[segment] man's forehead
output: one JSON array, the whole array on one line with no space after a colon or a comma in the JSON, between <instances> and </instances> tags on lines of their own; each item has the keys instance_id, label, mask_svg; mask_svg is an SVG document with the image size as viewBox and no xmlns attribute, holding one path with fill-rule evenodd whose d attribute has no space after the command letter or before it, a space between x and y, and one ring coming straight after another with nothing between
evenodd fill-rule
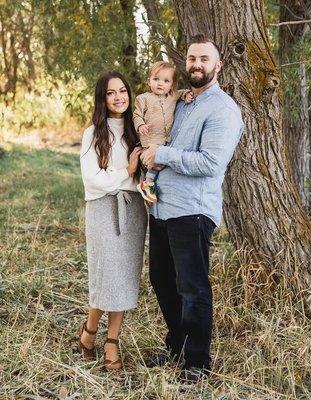
<instances>
[{"instance_id":1,"label":"man's forehead","mask_svg":"<svg viewBox=\"0 0 311 400\"><path fill-rule=\"evenodd\" d=\"M206 55L211 56L217 56L217 51L212 43L208 42L204 43L194 43L190 45L187 52L187 56L192 55L199 57L202 56Z\"/></svg>"}]
</instances>

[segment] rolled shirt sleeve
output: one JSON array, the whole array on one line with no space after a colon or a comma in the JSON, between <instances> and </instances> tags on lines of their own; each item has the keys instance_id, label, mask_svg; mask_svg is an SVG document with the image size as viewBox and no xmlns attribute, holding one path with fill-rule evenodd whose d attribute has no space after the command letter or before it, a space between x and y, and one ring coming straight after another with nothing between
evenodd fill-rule
<instances>
[{"instance_id":1,"label":"rolled shirt sleeve","mask_svg":"<svg viewBox=\"0 0 311 400\"><path fill-rule=\"evenodd\" d=\"M198 151L189 151L168 146L160 146L157 150L155 158L155 163L165 165L170 167L178 173L191 176L204 176L213 177L223 174L233 155L235 149L241 136L243 128L243 124L239 114L228 108L224 112L216 113L207 119L204 123L201 138L201 142Z\"/></svg>"}]
</instances>

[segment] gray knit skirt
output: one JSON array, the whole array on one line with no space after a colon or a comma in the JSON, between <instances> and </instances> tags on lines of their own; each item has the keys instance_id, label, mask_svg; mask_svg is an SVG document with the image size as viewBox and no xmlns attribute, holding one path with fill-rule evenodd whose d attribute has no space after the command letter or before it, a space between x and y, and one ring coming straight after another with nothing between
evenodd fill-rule
<instances>
[{"instance_id":1,"label":"gray knit skirt","mask_svg":"<svg viewBox=\"0 0 311 400\"><path fill-rule=\"evenodd\" d=\"M139 193L120 191L114 195L107 195L98 199L86 202L86 236L89 288L89 298L90 306L104 311L124 311L137 307L139 287L143 262L144 246L147 222L147 214L143 199Z\"/></svg>"}]
</instances>

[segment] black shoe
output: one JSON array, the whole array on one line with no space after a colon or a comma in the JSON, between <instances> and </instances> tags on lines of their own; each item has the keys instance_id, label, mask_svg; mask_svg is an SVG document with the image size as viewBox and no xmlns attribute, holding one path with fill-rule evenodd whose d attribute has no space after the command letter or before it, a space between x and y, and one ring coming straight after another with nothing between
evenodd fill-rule
<instances>
[{"instance_id":1,"label":"black shoe","mask_svg":"<svg viewBox=\"0 0 311 400\"><path fill-rule=\"evenodd\" d=\"M170 356L164 353L161 353L153 357L148 358L144 361L147 368L151 368L164 366L164 365L170 361Z\"/></svg>"},{"instance_id":2,"label":"black shoe","mask_svg":"<svg viewBox=\"0 0 311 400\"><path fill-rule=\"evenodd\" d=\"M209 375L209 370L201 368L195 367L186 367L186 368L182 370L178 378L179 383L185 385L189 385L196 384L199 380L204 379L206 379Z\"/></svg>"}]
</instances>

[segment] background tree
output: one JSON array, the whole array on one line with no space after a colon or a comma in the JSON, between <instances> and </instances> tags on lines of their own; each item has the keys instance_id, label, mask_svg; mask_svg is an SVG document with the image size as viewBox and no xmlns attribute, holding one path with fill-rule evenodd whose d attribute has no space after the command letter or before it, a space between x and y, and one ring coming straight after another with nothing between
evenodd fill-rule
<instances>
[{"instance_id":1,"label":"background tree","mask_svg":"<svg viewBox=\"0 0 311 400\"><path fill-rule=\"evenodd\" d=\"M310 118L311 112L309 102L310 95L309 87L311 64L311 44L310 23L284 24L287 22L300 22L304 20L311 20L311 5L310 1L302 0L288 1L290 0L280 0L280 9L279 56L280 64L285 66L281 69L284 91L284 100L283 129L287 141L291 164L295 180L303 203L309 212L311 212L311 188L310 184L311 174L311 129Z\"/></svg>"},{"instance_id":2,"label":"background tree","mask_svg":"<svg viewBox=\"0 0 311 400\"><path fill-rule=\"evenodd\" d=\"M163 58L161 52L161 43L159 39L159 25L161 24L159 14L159 8L158 1L146 0L142 0L142 3L146 11L147 17L147 21L149 29L149 45L151 54L154 61L162 60Z\"/></svg>"},{"instance_id":3,"label":"background tree","mask_svg":"<svg viewBox=\"0 0 311 400\"><path fill-rule=\"evenodd\" d=\"M184 87L187 83L186 75L184 69L185 37L176 17L176 13L171 1L167 1L161 2L158 0L153 1L149 0L143 0L142 2L147 14L147 20L150 36L149 41L153 58L148 64L147 68L157 59L161 59L165 57L171 62L176 65L177 73L177 79L179 87Z\"/></svg>"},{"instance_id":4,"label":"background tree","mask_svg":"<svg viewBox=\"0 0 311 400\"><path fill-rule=\"evenodd\" d=\"M137 33L135 21L135 17L136 7L135 0L120 0L120 4L122 9L123 15L123 23L124 29L122 49L122 63L124 74L125 72L127 76L133 89L136 91L136 87L140 84L140 76L136 59L137 59Z\"/></svg>"},{"instance_id":5,"label":"background tree","mask_svg":"<svg viewBox=\"0 0 311 400\"><path fill-rule=\"evenodd\" d=\"M32 46L36 16L34 12L34 5L32 1L19 2L15 1L11 2L4 1L0 9L0 44L2 55L0 59L0 93L7 103L11 100L14 102L17 88L18 81L22 83L30 90L32 84L36 77Z\"/></svg>"},{"instance_id":6,"label":"background tree","mask_svg":"<svg viewBox=\"0 0 311 400\"><path fill-rule=\"evenodd\" d=\"M225 220L231 237L237 248L243 247L252 251L252 257L269 265L273 264L277 266L280 272L296 280L295 285L310 288L311 268L310 262L311 232L310 222L303 208L294 184L285 152L285 141L282 125L280 79L279 72L271 53L264 16L263 3L259 0L248 2L240 0L233 2L226 0L220 2L215 0L193 0L186 2L179 0L174 0L178 18L187 40L197 33L206 33L218 43L224 57L225 67L221 79L223 87L235 99L242 109L245 123L245 131L225 180Z\"/></svg>"}]
</instances>

